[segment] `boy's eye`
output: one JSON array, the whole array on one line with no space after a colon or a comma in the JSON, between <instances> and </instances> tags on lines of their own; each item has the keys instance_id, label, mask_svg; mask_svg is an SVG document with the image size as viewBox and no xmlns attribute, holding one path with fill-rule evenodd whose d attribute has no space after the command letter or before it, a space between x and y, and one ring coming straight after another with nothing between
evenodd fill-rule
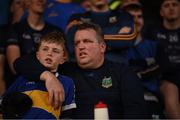
<instances>
[{"instance_id":1,"label":"boy's eye","mask_svg":"<svg viewBox=\"0 0 180 120\"><path fill-rule=\"evenodd\" d=\"M48 50L48 48L44 48L41 50L46 51Z\"/></svg>"},{"instance_id":2,"label":"boy's eye","mask_svg":"<svg viewBox=\"0 0 180 120\"><path fill-rule=\"evenodd\" d=\"M58 53L60 53L60 51L55 49L54 51L53 49L53 52Z\"/></svg>"}]
</instances>

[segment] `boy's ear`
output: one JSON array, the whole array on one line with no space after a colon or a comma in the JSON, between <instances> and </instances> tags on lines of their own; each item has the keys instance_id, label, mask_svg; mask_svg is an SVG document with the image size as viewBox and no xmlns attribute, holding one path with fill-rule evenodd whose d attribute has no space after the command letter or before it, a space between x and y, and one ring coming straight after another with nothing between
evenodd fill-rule
<instances>
[{"instance_id":1,"label":"boy's ear","mask_svg":"<svg viewBox=\"0 0 180 120\"><path fill-rule=\"evenodd\" d=\"M36 57L39 61L39 52L36 52Z\"/></svg>"}]
</instances>

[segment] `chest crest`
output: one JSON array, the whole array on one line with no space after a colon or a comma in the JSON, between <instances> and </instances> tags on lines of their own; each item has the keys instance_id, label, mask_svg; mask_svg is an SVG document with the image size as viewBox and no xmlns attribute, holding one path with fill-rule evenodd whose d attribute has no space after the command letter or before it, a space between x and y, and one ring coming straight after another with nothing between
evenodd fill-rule
<instances>
[{"instance_id":1,"label":"chest crest","mask_svg":"<svg viewBox=\"0 0 180 120\"><path fill-rule=\"evenodd\" d=\"M102 80L102 87L107 88L111 87L112 85L112 79L110 75L110 77L106 77L106 75Z\"/></svg>"}]
</instances>

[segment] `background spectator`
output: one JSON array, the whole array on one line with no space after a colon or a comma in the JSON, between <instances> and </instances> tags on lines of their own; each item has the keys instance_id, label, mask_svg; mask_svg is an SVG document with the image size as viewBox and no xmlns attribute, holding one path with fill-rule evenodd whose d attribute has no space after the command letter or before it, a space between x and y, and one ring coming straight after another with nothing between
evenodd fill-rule
<instances>
[{"instance_id":1,"label":"background spectator","mask_svg":"<svg viewBox=\"0 0 180 120\"><path fill-rule=\"evenodd\" d=\"M72 2L72 0L56 0L49 2L44 16L46 21L58 27L64 31L65 31L66 26L69 19L71 15L77 13L81 13L85 12L85 8L84 10L79 4Z\"/></svg>"},{"instance_id":2,"label":"background spectator","mask_svg":"<svg viewBox=\"0 0 180 120\"><path fill-rule=\"evenodd\" d=\"M169 118L174 118L179 119L180 117L180 101L179 97L180 81L179 82L180 76L180 72L179 74L180 68L180 4L179 0L162 0L161 3L160 10L160 14L162 17L162 24L159 25L161 26L156 26L151 36L159 42L158 55L159 59L159 63L161 66L163 73L163 79L161 87L161 91L163 95L164 99L165 107L165 111L168 119Z\"/></svg>"}]
</instances>

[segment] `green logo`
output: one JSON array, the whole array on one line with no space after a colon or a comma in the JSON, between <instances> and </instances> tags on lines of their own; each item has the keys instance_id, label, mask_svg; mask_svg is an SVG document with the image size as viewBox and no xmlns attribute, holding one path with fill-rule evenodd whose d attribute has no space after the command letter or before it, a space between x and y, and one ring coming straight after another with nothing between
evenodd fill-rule
<instances>
[{"instance_id":1,"label":"green logo","mask_svg":"<svg viewBox=\"0 0 180 120\"><path fill-rule=\"evenodd\" d=\"M107 88L111 87L112 85L112 78L110 77L106 78L108 77L105 76L102 81L102 87Z\"/></svg>"}]
</instances>

